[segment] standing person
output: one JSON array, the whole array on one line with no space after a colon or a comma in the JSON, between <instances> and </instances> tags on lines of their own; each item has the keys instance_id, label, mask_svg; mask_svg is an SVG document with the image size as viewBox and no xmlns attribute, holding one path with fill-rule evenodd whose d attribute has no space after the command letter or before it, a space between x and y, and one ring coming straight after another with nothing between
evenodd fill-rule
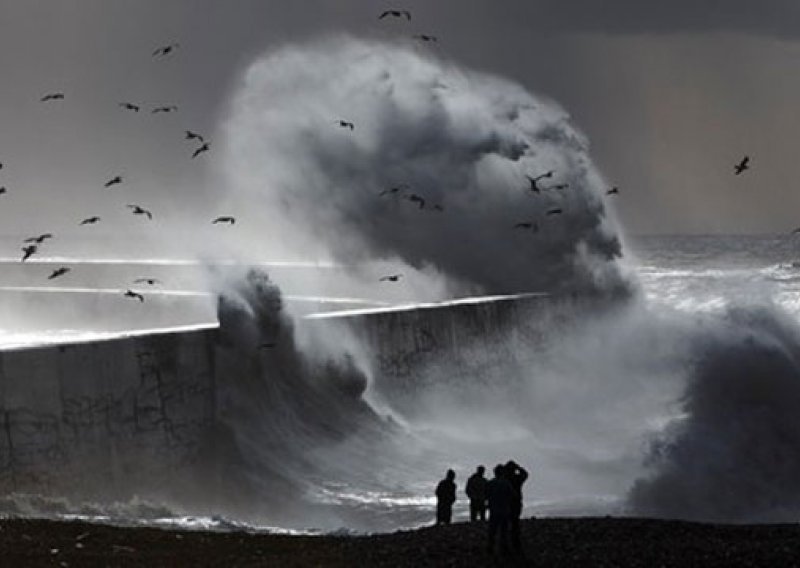
<instances>
[{"instance_id":1,"label":"standing person","mask_svg":"<svg viewBox=\"0 0 800 568\"><path fill-rule=\"evenodd\" d=\"M506 553L508 546L508 533L515 497L514 490L506 475L504 466L499 464L494 469L494 478L488 481L486 485L486 493L489 512L488 535L488 552L492 554L498 531L501 541L501 550Z\"/></svg>"},{"instance_id":2,"label":"standing person","mask_svg":"<svg viewBox=\"0 0 800 568\"><path fill-rule=\"evenodd\" d=\"M511 514L510 524L511 538L512 545L516 551L521 551L520 520L523 506L522 487L528 477L528 472L511 459L505 466L505 473L514 491L514 499Z\"/></svg>"},{"instance_id":3,"label":"standing person","mask_svg":"<svg viewBox=\"0 0 800 568\"><path fill-rule=\"evenodd\" d=\"M484 521L486 517L486 489L487 481L484 476L485 468L483 465L479 465L472 476L470 476L467 482L465 491L470 501L470 518L472 522L478 520Z\"/></svg>"},{"instance_id":4,"label":"standing person","mask_svg":"<svg viewBox=\"0 0 800 568\"><path fill-rule=\"evenodd\" d=\"M445 479L441 480L437 486L436 490L437 508L436 524L450 524L452 516L452 507L456 499L456 485L454 481L456 476L455 472L451 469L448 469Z\"/></svg>"}]
</instances>

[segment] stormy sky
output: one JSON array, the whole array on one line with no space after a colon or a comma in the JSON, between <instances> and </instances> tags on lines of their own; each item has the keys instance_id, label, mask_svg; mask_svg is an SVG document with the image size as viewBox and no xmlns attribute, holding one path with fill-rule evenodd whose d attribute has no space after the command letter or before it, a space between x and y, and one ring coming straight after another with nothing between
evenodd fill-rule
<instances>
[{"instance_id":1,"label":"stormy sky","mask_svg":"<svg viewBox=\"0 0 800 568\"><path fill-rule=\"evenodd\" d=\"M137 233L136 222L120 203L140 203L155 210L159 223L180 225L193 214L204 221L220 212L215 206L221 180L215 167L214 136L244 68L266 49L326 33L343 31L375 38L426 33L440 37L433 49L447 58L515 80L533 92L559 101L590 139L593 159L611 183L620 187L618 214L629 233L750 233L787 231L800 224L800 192L794 188L800 93L800 5L790 0L675 0L671 2L632 0L407 0L397 3L351 0L1 0L0 5L0 163L0 185L9 188L2 198L3 235L13 236L49 230L73 232L79 219L97 214L108 221L95 235ZM182 138L186 127L212 137L212 151L200 161L189 158L195 146ZM412 22L376 19L386 7L412 10ZM102 189L103 182L120 173L125 179L123 198ZM180 41L180 51L157 62L150 55L157 46ZM734 178L731 167L746 153L752 156L752 170ZM64 91L66 100L44 105L38 98L52 91ZM150 115L153 106L177 104L180 110L170 115ZM143 106L138 116L117 107L124 100ZM182 228L186 239L193 238L191 226Z\"/></svg>"}]
</instances>

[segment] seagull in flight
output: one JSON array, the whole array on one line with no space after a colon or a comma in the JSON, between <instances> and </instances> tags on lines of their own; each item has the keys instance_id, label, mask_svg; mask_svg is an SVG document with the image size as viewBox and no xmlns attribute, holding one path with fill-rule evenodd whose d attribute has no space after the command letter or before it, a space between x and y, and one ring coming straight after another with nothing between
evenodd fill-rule
<instances>
[{"instance_id":1,"label":"seagull in flight","mask_svg":"<svg viewBox=\"0 0 800 568\"><path fill-rule=\"evenodd\" d=\"M395 195L399 193L403 190L408 188L408 186L404 184L400 185L391 187L380 192L379 196L390 195Z\"/></svg>"},{"instance_id":2,"label":"seagull in flight","mask_svg":"<svg viewBox=\"0 0 800 568\"><path fill-rule=\"evenodd\" d=\"M735 175L741 175L745 170L749 169L749 156L745 155L739 164L734 165Z\"/></svg>"},{"instance_id":3,"label":"seagull in flight","mask_svg":"<svg viewBox=\"0 0 800 568\"><path fill-rule=\"evenodd\" d=\"M532 229L535 224L531 222L519 222L521 223L517 223L514 227L516 229Z\"/></svg>"},{"instance_id":4,"label":"seagull in flight","mask_svg":"<svg viewBox=\"0 0 800 568\"><path fill-rule=\"evenodd\" d=\"M411 202L418 203L419 207L419 209L424 209L425 205L425 199L422 197L416 194L412 194L407 197L407 199Z\"/></svg>"},{"instance_id":5,"label":"seagull in flight","mask_svg":"<svg viewBox=\"0 0 800 568\"><path fill-rule=\"evenodd\" d=\"M181 44L175 42L168 45L157 48L152 54L152 57L163 57L168 55L179 48Z\"/></svg>"},{"instance_id":6,"label":"seagull in flight","mask_svg":"<svg viewBox=\"0 0 800 568\"><path fill-rule=\"evenodd\" d=\"M402 274L392 274L394 275L389 275L381 277L379 280L381 282L398 282L401 277L402 279Z\"/></svg>"},{"instance_id":7,"label":"seagull in flight","mask_svg":"<svg viewBox=\"0 0 800 568\"><path fill-rule=\"evenodd\" d=\"M161 282L161 281L155 278L139 278L133 281L137 284L141 283L145 283L151 286L162 283Z\"/></svg>"},{"instance_id":8,"label":"seagull in flight","mask_svg":"<svg viewBox=\"0 0 800 568\"><path fill-rule=\"evenodd\" d=\"M29 258L34 254L37 252L38 248L36 245L30 245L26 246L21 249L24 253L24 255L21 260L23 262Z\"/></svg>"},{"instance_id":9,"label":"seagull in flight","mask_svg":"<svg viewBox=\"0 0 800 568\"><path fill-rule=\"evenodd\" d=\"M51 93L47 94L40 99L41 102L46 102L56 100L64 100L65 96L64 93L59 92L57 93Z\"/></svg>"},{"instance_id":10,"label":"seagull in flight","mask_svg":"<svg viewBox=\"0 0 800 568\"><path fill-rule=\"evenodd\" d=\"M619 193L619 188L615 186L615 187L612 188L606 191L606 195L618 195Z\"/></svg>"},{"instance_id":11,"label":"seagull in flight","mask_svg":"<svg viewBox=\"0 0 800 568\"><path fill-rule=\"evenodd\" d=\"M80 225L87 225L94 224L100 221L102 219L98 216L94 216L85 219L80 222Z\"/></svg>"},{"instance_id":12,"label":"seagull in flight","mask_svg":"<svg viewBox=\"0 0 800 568\"><path fill-rule=\"evenodd\" d=\"M178 110L178 107L175 105L166 105L168 106L163 106L154 108L151 112L152 114L163 113L167 113L174 112Z\"/></svg>"},{"instance_id":13,"label":"seagull in flight","mask_svg":"<svg viewBox=\"0 0 800 568\"><path fill-rule=\"evenodd\" d=\"M355 127L354 123L349 121L343 120L338 120L337 122L340 127L344 128L348 128L352 131L353 131Z\"/></svg>"},{"instance_id":14,"label":"seagull in flight","mask_svg":"<svg viewBox=\"0 0 800 568\"><path fill-rule=\"evenodd\" d=\"M134 215L146 215L151 221L153 217L151 212L137 205L132 204L128 204L127 207L131 209Z\"/></svg>"},{"instance_id":15,"label":"seagull in flight","mask_svg":"<svg viewBox=\"0 0 800 568\"><path fill-rule=\"evenodd\" d=\"M205 141L203 136L199 134L193 132L189 130L185 130L185 139L188 140L199 140L201 143Z\"/></svg>"},{"instance_id":16,"label":"seagull in flight","mask_svg":"<svg viewBox=\"0 0 800 568\"><path fill-rule=\"evenodd\" d=\"M66 267L60 267L52 272L47 278L51 280L59 277L65 274L71 270L70 268Z\"/></svg>"},{"instance_id":17,"label":"seagull in flight","mask_svg":"<svg viewBox=\"0 0 800 568\"><path fill-rule=\"evenodd\" d=\"M438 38L436 36L424 34L420 34L413 36L414 38L424 42L438 42Z\"/></svg>"},{"instance_id":18,"label":"seagull in flight","mask_svg":"<svg viewBox=\"0 0 800 568\"><path fill-rule=\"evenodd\" d=\"M212 222L212 224L225 223L227 223L231 225L235 224L236 220L233 216L222 216L215 218Z\"/></svg>"},{"instance_id":19,"label":"seagull in flight","mask_svg":"<svg viewBox=\"0 0 800 568\"><path fill-rule=\"evenodd\" d=\"M203 153L207 152L210 148L210 144L208 142L204 142L200 147L196 149L192 155L192 159L196 158L198 156Z\"/></svg>"},{"instance_id":20,"label":"seagull in flight","mask_svg":"<svg viewBox=\"0 0 800 568\"><path fill-rule=\"evenodd\" d=\"M552 178L554 171L549 171L536 177L532 177L527 175L525 177L529 180L530 184L530 190L536 193L540 193L542 188L538 187L538 182L543 179L547 179Z\"/></svg>"},{"instance_id":21,"label":"seagull in flight","mask_svg":"<svg viewBox=\"0 0 800 568\"><path fill-rule=\"evenodd\" d=\"M546 213L547 216L551 216L563 214L563 210L560 208L555 208L548 210Z\"/></svg>"},{"instance_id":22,"label":"seagull in flight","mask_svg":"<svg viewBox=\"0 0 800 568\"><path fill-rule=\"evenodd\" d=\"M31 243L42 244L44 241L53 237L52 233L46 233L38 236L27 238L23 241L26 243Z\"/></svg>"},{"instance_id":23,"label":"seagull in flight","mask_svg":"<svg viewBox=\"0 0 800 568\"><path fill-rule=\"evenodd\" d=\"M125 297L133 298L138 300L143 303L145 299L143 295L132 290L128 289L124 294Z\"/></svg>"},{"instance_id":24,"label":"seagull in flight","mask_svg":"<svg viewBox=\"0 0 800 568\"><path fill-rule=\"evenodd\" d=\"M435 204L432 209L435 211L440 212L444 212L444 207L440 204Z\"/></svg>"},{"instance_id":25,"label":"seagull in flight","mask_svg":"<svg viewBox=\"0 0 800 568\"><path fill-rule=\"evenodd\" d=\"M386 16L391 16L396 18L400 18L405 17L409 22L411 19L411 13L407 10L385 10L378 18L379 20L388 17Z\"/></svg>"},{"instance_id":26,"label":"seagull in flight","mask_svg":"<svg viewBox=\"0 0 800 568\"><path fill-rule=\"evenodd\" d=\"M0 195L7 193L7 188L5 186L1 186L3 187L0 187Z\"/></svg>"},{"instance_id":27,"label":"seagull in flight","mask_svg":"<svg viewBox=\"0 0 800 568\"><path fill-rule=\"evenodd\" d=\"M259 349L268 349L276 347L277 343L275 342L264 342L259 345Z\"/></svg>"},{"instance_id":28,"label":"seagull in flight","mask_svg":"<svg viewBox=\"0 0 800 568\"><path fill-rule=\"evenodd\" d=\"M109 188L115 185L121 184L123 180L122 176L119 176L119 175L107 181L104 185L105 188Z\"/></svg>"},{"instance_id":29,"label":"seagull in flight","mask_svg":"<svg viewBox=\"0 0 800 568\"><path fill-rule=\"evenodd\" d=\"M138 105L133 104L128 102L122 102L118 105L126 110L130 110L134 112L139 112L141 107Z\"/></svg>"}]
</instances>

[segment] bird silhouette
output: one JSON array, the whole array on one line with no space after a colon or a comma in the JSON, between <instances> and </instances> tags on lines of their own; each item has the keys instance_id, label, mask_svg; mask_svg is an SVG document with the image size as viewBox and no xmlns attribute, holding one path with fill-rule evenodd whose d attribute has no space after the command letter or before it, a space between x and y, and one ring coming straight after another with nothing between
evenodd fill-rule
<instances>
[{"instance_id":1,"label":"bird silhouette","mask_svg":"<svg viewBox=\"0 0 800 568\"><path fill-rule=\"evenodd\" d=\"M80 225L85 225L94 224L100 221L102 219L98 216L94 216L85 219L80 222Z\"/></svg>"},{"instance_id":2,"label":"bird silhouette","mask_svg":"<svg viewBox=\"0 0 800 568\"><path fill-rule=\"evenodd\" d=\"M215 218L212 222L212 224L225 223L227 223L231 225L235 224L236 221L234 217L230 216L222 216Z\"/></svg>"},{"instance_id":3,"label":"bird silhouette","mask_svg":"<svg viewBox=\"0 0 800 568\"><path fill-rule=\"evenodd\" d=\"M0 187L0 195L7 193L7 188L5 186L1 186L3 187Z\"/></svg>"},{"instance_id":4,"label":"bird silhouette","mask_svg":"<svg viewBox=\"0 0 800 568\"><path fill-rule=\"evenodd\" d=\"M749 156L745 155L739 164L734 165L735 175L739 175L749 168Z\"/></svg>"},{"instance_id":5,"label":"bird silhouette","mask_svg":"<svg viewBox=\"0 0 800 568\"><path fill-rule=\"evenodd\" d=\"M123 180L122 176L119 176L119 175L107 181L104 185L105 188L109 188L115 185L121 184Z\"/></svg>"},{"instance_id":6,"label":"bird silhouette","mask_svg":"<svg viewBox=\"0 0 800 568\"><path fill-rule=\"evenodd\" d=\"M436 36L424 34L420 34L413 36L415 40L416 39L425 42L438 42L438 38Z\"/></svg>"},{"instance_id":7,"label":"bird silhouette","mask_svg":"<svg viewBox=\"0 0 800 568\"><path fill-rule=\"evenodd\" d=\"M424 198L416 194L412 194L407 197L407 199L411 202L413 202L418 204L419 205L419 209L424 209L426 203Z\"/></svg>"},{"instance_id":8,"label":"bird silhouette","mask_svg":"<svg viewBox=\"0 0 800 568\"><path fill-rule=\"evenodd\" d=\"M259 349L270 349L276 347L277 343L275 342L264 342L259 345Z\"/></svg>"},{"instance_id":9,"label":"bird silhouette","mask_svg":"<svg viewBox=\"0 0 800 568\"><path fill-rule=\"evenodd\" d=\"M21 260L24 262L34 254L37 252L38 248L36 245L29 245L27 246L26 246L21 249L24 253L24 254Z\"/></svg>"},{"instance_id":10,"label":"bird silhouette","mask_svg":"<svg viewBox=\"0 0 800 568\"><path fill-rule=\"evenodd\" d=\"M379 19L383 19L387 17L387 16L391 16L396 18L400 18L405 17L409 22L411 19L411 13L407 10L387 10L380 14Z\"/></svg>"},{"instance_id":11,"label":"bird silhouette","mask_svg":"<svg viewBox=\"0 0 800 568\"><path fill-rule=\"evenodd\" d=\"M47 94L40 99L41 102L46 102L56 100L63 100L65 97L64 93L59 92L57 93L53 93Z\"/></svg>"},{"instance_id":12,"label":"bird silhouette","mask_svg":"<svg viewBox=\"0 0 800 568\"><path fill-rule=\"evenodd\" d=\"M160 47L153 51L152 57L163 57L171 53L180 47L180 43L175 42L168 45Z\"/></svg>"},{"instance_id":13,"label":"bird silhouette","mask_svg":"<svg viewBox=\"0 0 800 568\"><path fill-rule=\"evenodd\" d=\"M151 212L145 209L138 205L132 204L128 204L127 207L131 209L134 215L146 215L151 221L153 217Z\"/></svg>"},{"instance_id":14,"label":"bird silhouette","mask_svg":"<svg viewBox=\"0 0 800 568\"><path fill-rule=\"evenodd\" d=\"M185 130L185 139L188 140L198 140L201 142L205 142L204 137L201 135L193 132L189 130Z\"/></svg>"},{"instance_id":15,"label":"bird silhouette","mask_svg":"<svg viewBox=\"0 0 800 568\"><path fill-rule=\"evenodd\" d=\"M208 142L204 142L200 147L196 149L192 155L192 159L196 158L198 156L203 153L207 152L210 148L210 144Z\"/></svg>"},{"instance_id":16,"label":"bird silhouette","mask_svg":"<svg viewBox=\"0 0 800 568\"><path fill-rule=\"evenodd\" d=\"M546 213L547 216L551 216L563 214L563 210L560 208L555 208L548 210Z\"/></svg>"},{"instance_id":17,"label":"bird silhouette","mask_svg":"<svg viewBox=\"0 0 800 568\"><path fill-rule=\"evenodd\" d=\"M151 286L156 284L160 284L162 282L161 281L155 278L139 278L134 280L134 284L145 283Z\"/></svg>"},{"instance_id":18,"label":"bird silhouette","mask_svg":"<svg viewBox=\"0 0 800 568\"><path fill-rule=\"evenodd\" d=\"M553 190L563 190L569 188L569 184L565 183L561 183L563 184L557 184L550 187L544 189Z\"/></svg>"},{"instance_id":19,"label":"bird silhouette","mask_svg":"<svg viewBox=\"0 0 800 568\"><path fill-rule=\"evenodd\" d=\"M71 270L70 268L66 267L60 267L52 272L47 278L51 280L59 277L65 274Z\"/></svg>"},{"instance_id":20,"label":"bird silhouette","mask_svg":"<svg viewBox=\"0 0 800 568\"><path fill-rule=\"evenodd\" d=\"M133 298L137 299L141 302L144 303L145 299L143 295L132 290L128 289L124 294L125 297Z\"/></svg>"},{"instance_id":21,"label":"bird silhouette","mask_svg":"<svg viewBox=\"0 0 800 568\"><path fill-rule=\"evenodd\" d=\"M606 191L606 195L617 195L619 194L619 190L616 186Z\"/></svg>"},{"instance_id":22,"label":"bird silhouette","mask_svg":"<svg viewBox=\"0 0 800 568\"><path fill-rule=\"evenodd\" d=\"M514 228L517 229L530 229L534 226L532 222L521 222L516 224L515 224Z\"/></svg>"},{"instance_id":23,"label":"bird silhouette","mask_svg":"<svg viewBox=\"0 0 800 568\"><path fill-rule=\"evenodd\" d=\"M175 105L169 105L167 106L162 106L154 108L151 112L152 114L163 113L169 113L174 112L178 110L178 107Z\"/></svg>"},{"instance_id":24,"label":"bird silhouette","mask_svg":"<svg viewBox=\"0 0 800 568\"><path fill-rule=\"evenodd\" d=\"M444 212L444 208L443 205L437 204L436 204L431 208L435 211L440 212Z\"/></svg>"},{"instance_id":25,"label":"bird silhouette","mask_svg":"<svg viewBox=\"0 0 800 568\"><path fill-rule=\"evenodd\" d=\"M402 274L392 274L394 275L389 275L381 277L379 280L381 282L398 282L401 277L402 279Z\"/></svg>"},{"instance_id":26,"label":"bird silhouette","mask_svg":"<svg viewBox=\"0 0 800 568\"><path fill-rule=\"evenodd\" d=\"M4 165L1 161L0 163L0 170L2 170L4 166Z\"/></svg>"},{"instance_id":27,"label":"bird silhouette","mask_svg":"<svg viewBox=\"0 0 800 568\"><path fill-rule=\"evenodd\" d=\"M46 233L33 237L27 238L22 242L29 243L33 243L40 244L44 242L44 241L53 237L52 233Z\"/></svg>"},{"instance_id":28,"label":"bird silhouette","mask_svg":"<svg viewBox=\"0 0 800 568\"><path fill-rule=\"evenodd\" d=\"M337 122L340 127L344 128L348 128L352 131L354 130L355 126L353 122L351 122L344 120L338 120Z\"/></svg>"},{"instance_id":29,"label":"bird silhouette","mask_svg":"<svg viewBox=\"0 0 800 568\"><path fill-rule=\"evenodd\" d=\"M554 172L553 171L549 171L545 173L534 177L528 175L524 176L529 180L530 184L530 190L536 193L540 193L542 188L538 187L538 182L543 179L547 179L552 177Z\"/></svg>"},{"instance_id":30,"label":"bird silhouette","mask_svg":"<svg viewBox=\"0 0 800 568\"><path fill-rule=\"evenodd\" d=\"M380 192L379 196L392 195L396 195L403 190L408 188L408 186L404 184L400 185L391 187Z\"/></svg>"},{"instance_id":31,"label":"bird silhouette","mask_svg":"<svg viewBox=\"0 0 800 568\"><path fill-rule=\"evenodd\" d=\"M130 110L138 113L139 112L141 107L138 105L133 104L128 102L122 102L118 105L126 110Z\"/></svg>"}]
</instances>

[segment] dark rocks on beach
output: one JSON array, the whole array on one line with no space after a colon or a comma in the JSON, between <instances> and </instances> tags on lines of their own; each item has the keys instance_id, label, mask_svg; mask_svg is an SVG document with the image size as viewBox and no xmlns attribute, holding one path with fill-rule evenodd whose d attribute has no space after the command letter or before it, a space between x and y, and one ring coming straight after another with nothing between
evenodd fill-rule
<instances>
[{"instance_id":1,"label":"dark rocks on beach","mask_svg":"<svg viewBox=\"0 0 800 568\"><path fill-rule=\"evenodd\" d=\"M8 519L0 521L0 555L4 566L146 567L263 566L301 567L467 567L492 566L615 567L785 567L800 566L800 525L719 525L623 518L582 518L578 519L530 519L523 522L524 557L511 555L490 556L485 551L485 524L461 524L370 536L290 536L227 532L178 531L150 528L115 527L78 522Z\"/></svg>"}]
</instances>

